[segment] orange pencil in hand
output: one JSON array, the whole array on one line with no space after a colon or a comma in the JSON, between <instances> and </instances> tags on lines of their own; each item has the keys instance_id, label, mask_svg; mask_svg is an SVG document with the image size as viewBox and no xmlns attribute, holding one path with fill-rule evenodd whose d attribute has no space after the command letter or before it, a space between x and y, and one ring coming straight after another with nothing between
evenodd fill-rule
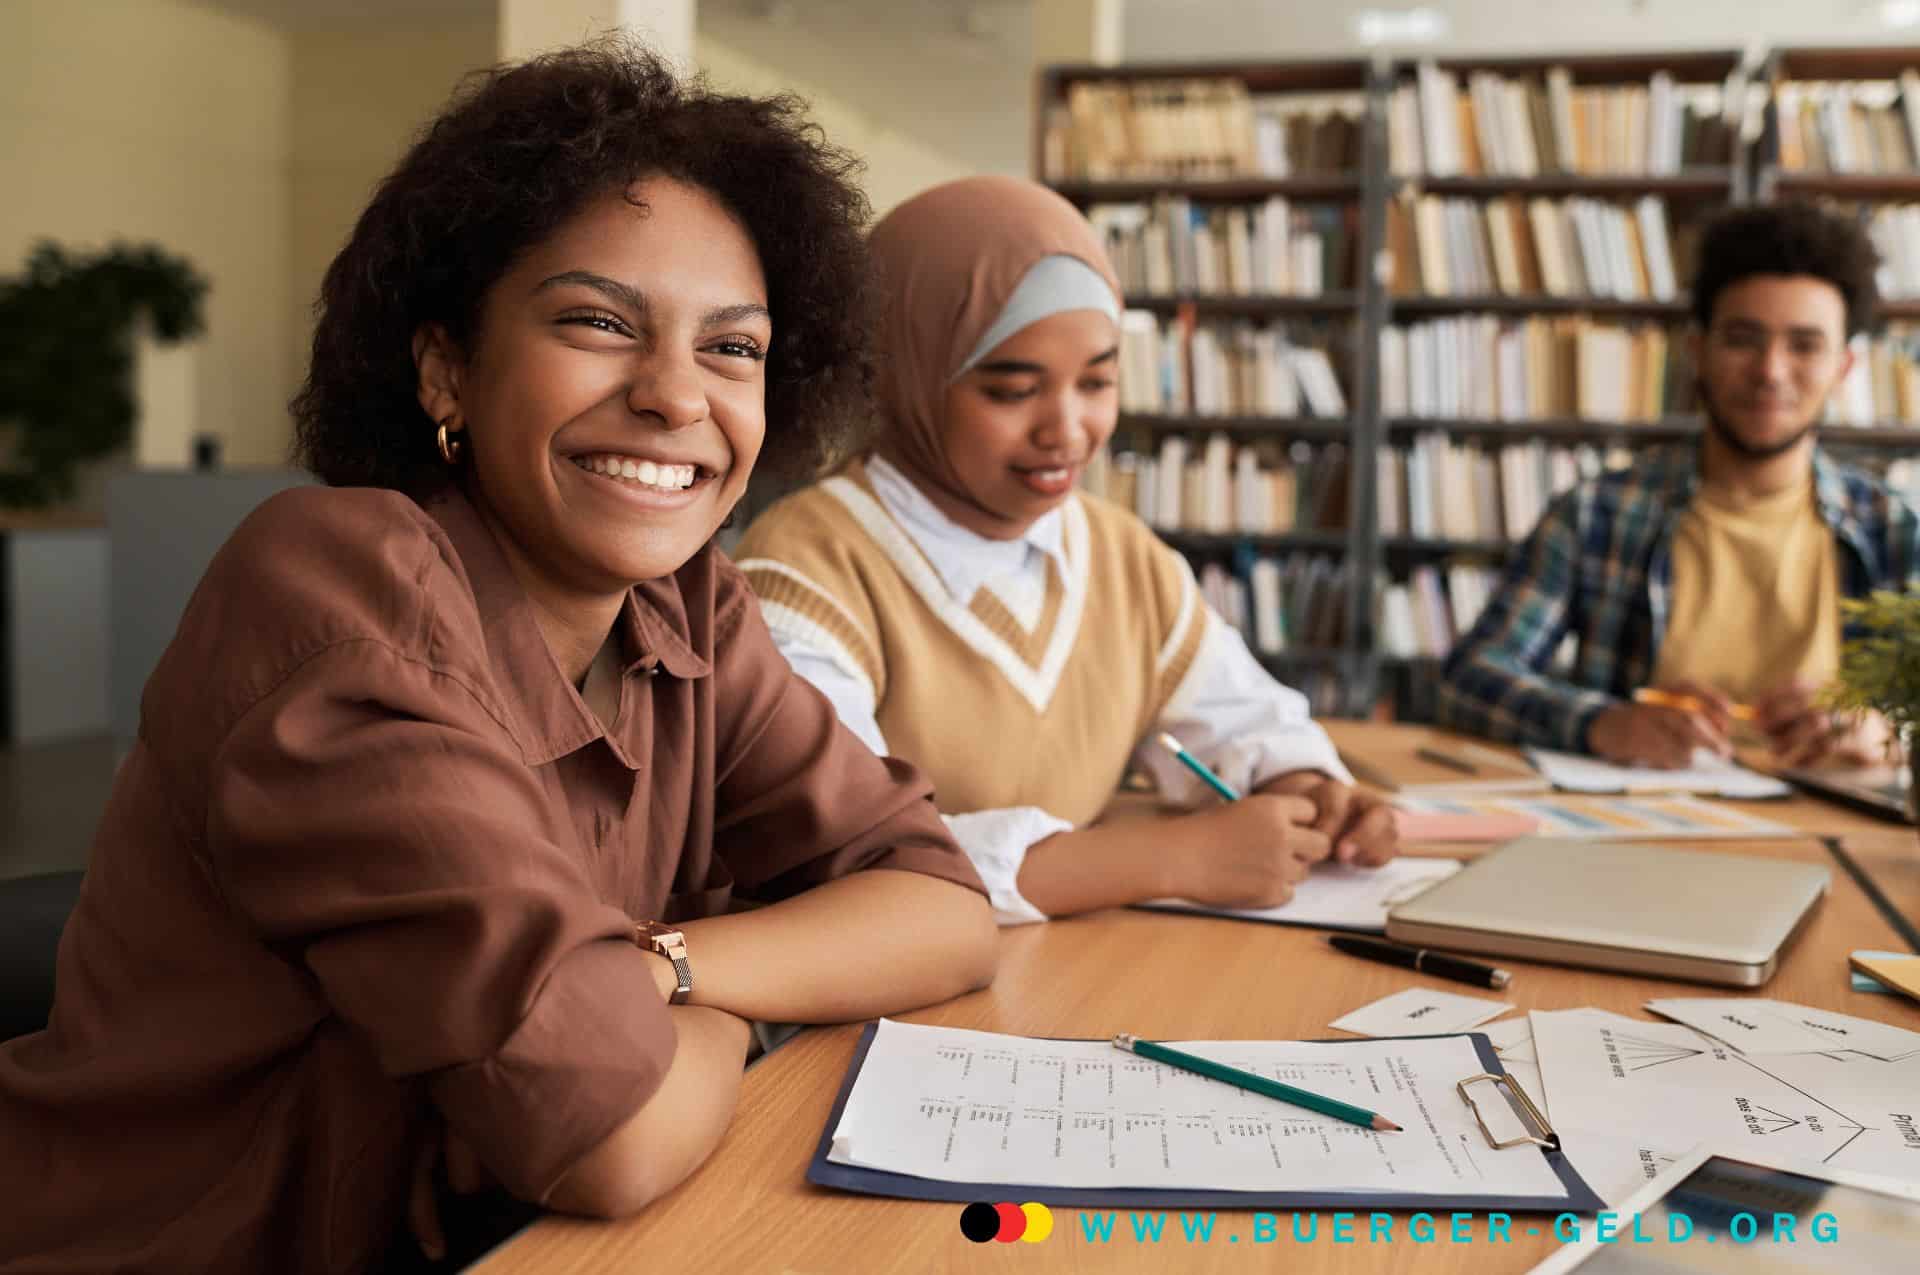
<instances>
[{"instance_id":1,"label":"orange pencil in hand","mask_svg":"<svg viewBox=\"0 0 1920 1275\"><path fill-rule=\"evenodd\" d=\"M1668 692L1647 686L1635 691L1632 698L1637 703L1673 708L1691 712L1704 713L1710 708L1707 703L1693 696ZM1736 720L1750 722L1757 720L1756 710L1751 705L1735 702L1729 704L1726 711L1730 717Z\"/></svg>"}]
</instances>

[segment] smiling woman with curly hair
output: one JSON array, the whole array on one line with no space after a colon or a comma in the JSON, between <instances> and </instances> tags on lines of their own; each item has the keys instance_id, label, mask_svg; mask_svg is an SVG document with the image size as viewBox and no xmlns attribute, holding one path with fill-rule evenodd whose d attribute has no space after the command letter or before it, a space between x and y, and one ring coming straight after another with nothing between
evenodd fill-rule
<instances>
[{"instance_id":1,"label":"smiling woman with curly hair","mask_svg":"<svg viewBox=\"0 0 1920 1275\"><path fill-rule=\"evenodd\" d=\"M968 991L990 978L995 934L978 882L911 768L873 756L778 656L748 589L711 542L763 458L804 472L859 403L865 377L860 198L845 154L827 145L791 100L726 96L678 80L650 55L616 40L477 75L381 185L325 279L309 378L295 402L301 456L329 485L286 492L257 509L211 564L145 694L139 741L121 769L61 951L49 1028L0 1047L0 1264L28 1270L364 1271L409 1257L471 1251L469 1220L511 1218L528 1205L598 1216L632 1213L694 1171L729 1123L753 1020L843 1021L899 1011Z\"/></svg>"}]
</instances>

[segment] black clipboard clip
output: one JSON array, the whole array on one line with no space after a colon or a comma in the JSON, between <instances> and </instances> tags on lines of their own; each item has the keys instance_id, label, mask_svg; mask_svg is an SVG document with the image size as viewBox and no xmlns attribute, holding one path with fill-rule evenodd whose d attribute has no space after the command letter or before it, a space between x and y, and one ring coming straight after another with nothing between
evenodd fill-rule
<instances>
[{"instance_id":1,"label":"black clipboard clip","mask_svg":"<svg viewBox=\"0 0 1920 1275\"><path fill-rule=\"evenodd\" d=\"M1522 1088L1507 1074L1482 1073L1462 1079L1456 1084L1457 1092L1472 1111L1482 1133L1491 1148L1496 1150L1505 1149L1527 1143L1535 1144L1555 1153L1561 1150L1560 1138ZM1478 1082L1488 1082L1507 1097L1510 1109L1515 1109L1530 1130L1510 1139L1498 1140L1488 1126L1473 1094L1467 1087Z\"/></svg>"}]
</instances>

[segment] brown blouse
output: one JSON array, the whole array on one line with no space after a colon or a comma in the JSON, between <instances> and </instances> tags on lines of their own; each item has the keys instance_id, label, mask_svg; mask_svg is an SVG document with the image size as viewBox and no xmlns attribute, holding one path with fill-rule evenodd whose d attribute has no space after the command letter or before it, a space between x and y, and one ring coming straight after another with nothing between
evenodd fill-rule
<instances>
[{"instance_id":1,"label":"brown blouse","mask_svg":"<svg viewBox=\"0 0 1920 1275\"><path fill-rule=\"evenodd\" d=\"M612 729L603 729L557 665L499 548L471 505L457 493L424 508L394 491L306 488L275 496L247 520L212 563L144 694L140 740L121 768L59 956L57 1001L49 1030L0 1047L0 1263L11 1270L352 1271L366 1268L400 1224L413 1156L440 1113L514 1195L541 1202L571 1165L637 1111L660 1082L676 1047L669 1016L630 933L634 919L702 917L726 910L734 894L772 900L866 867L908 868L981 888L935 813L928 784L902 762L874 758L776 652L742 576L711 546L672 577L633 590L618 629L626 660Z\"/></svg>"}]
</instances>

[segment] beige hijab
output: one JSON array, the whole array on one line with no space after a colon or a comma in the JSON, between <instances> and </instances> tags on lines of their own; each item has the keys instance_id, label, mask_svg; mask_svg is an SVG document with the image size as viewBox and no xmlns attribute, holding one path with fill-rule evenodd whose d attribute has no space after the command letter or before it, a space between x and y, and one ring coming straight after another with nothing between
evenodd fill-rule
<instances>
[{"instance_id":1,"label":"beige hijab","mask_svg":"<svg viewBox=\"0 0 1920 1275\"><path fill-rule=\"evenodd\" d=\"M987 175L940 185L896 207L875 226L869 243L882 299L882 325L877 341L876 393L882 421L875 449L911 477L978 507L958 478L941 445L941 408L949 382L977 355L976 347L994 326L1027 273L1045 258L1066 255L1087 264L1109 285L1117 305L1121 290L1097 235L1083 215L1064 198L1030 181Z\"/></svg>"}]
</instances>

